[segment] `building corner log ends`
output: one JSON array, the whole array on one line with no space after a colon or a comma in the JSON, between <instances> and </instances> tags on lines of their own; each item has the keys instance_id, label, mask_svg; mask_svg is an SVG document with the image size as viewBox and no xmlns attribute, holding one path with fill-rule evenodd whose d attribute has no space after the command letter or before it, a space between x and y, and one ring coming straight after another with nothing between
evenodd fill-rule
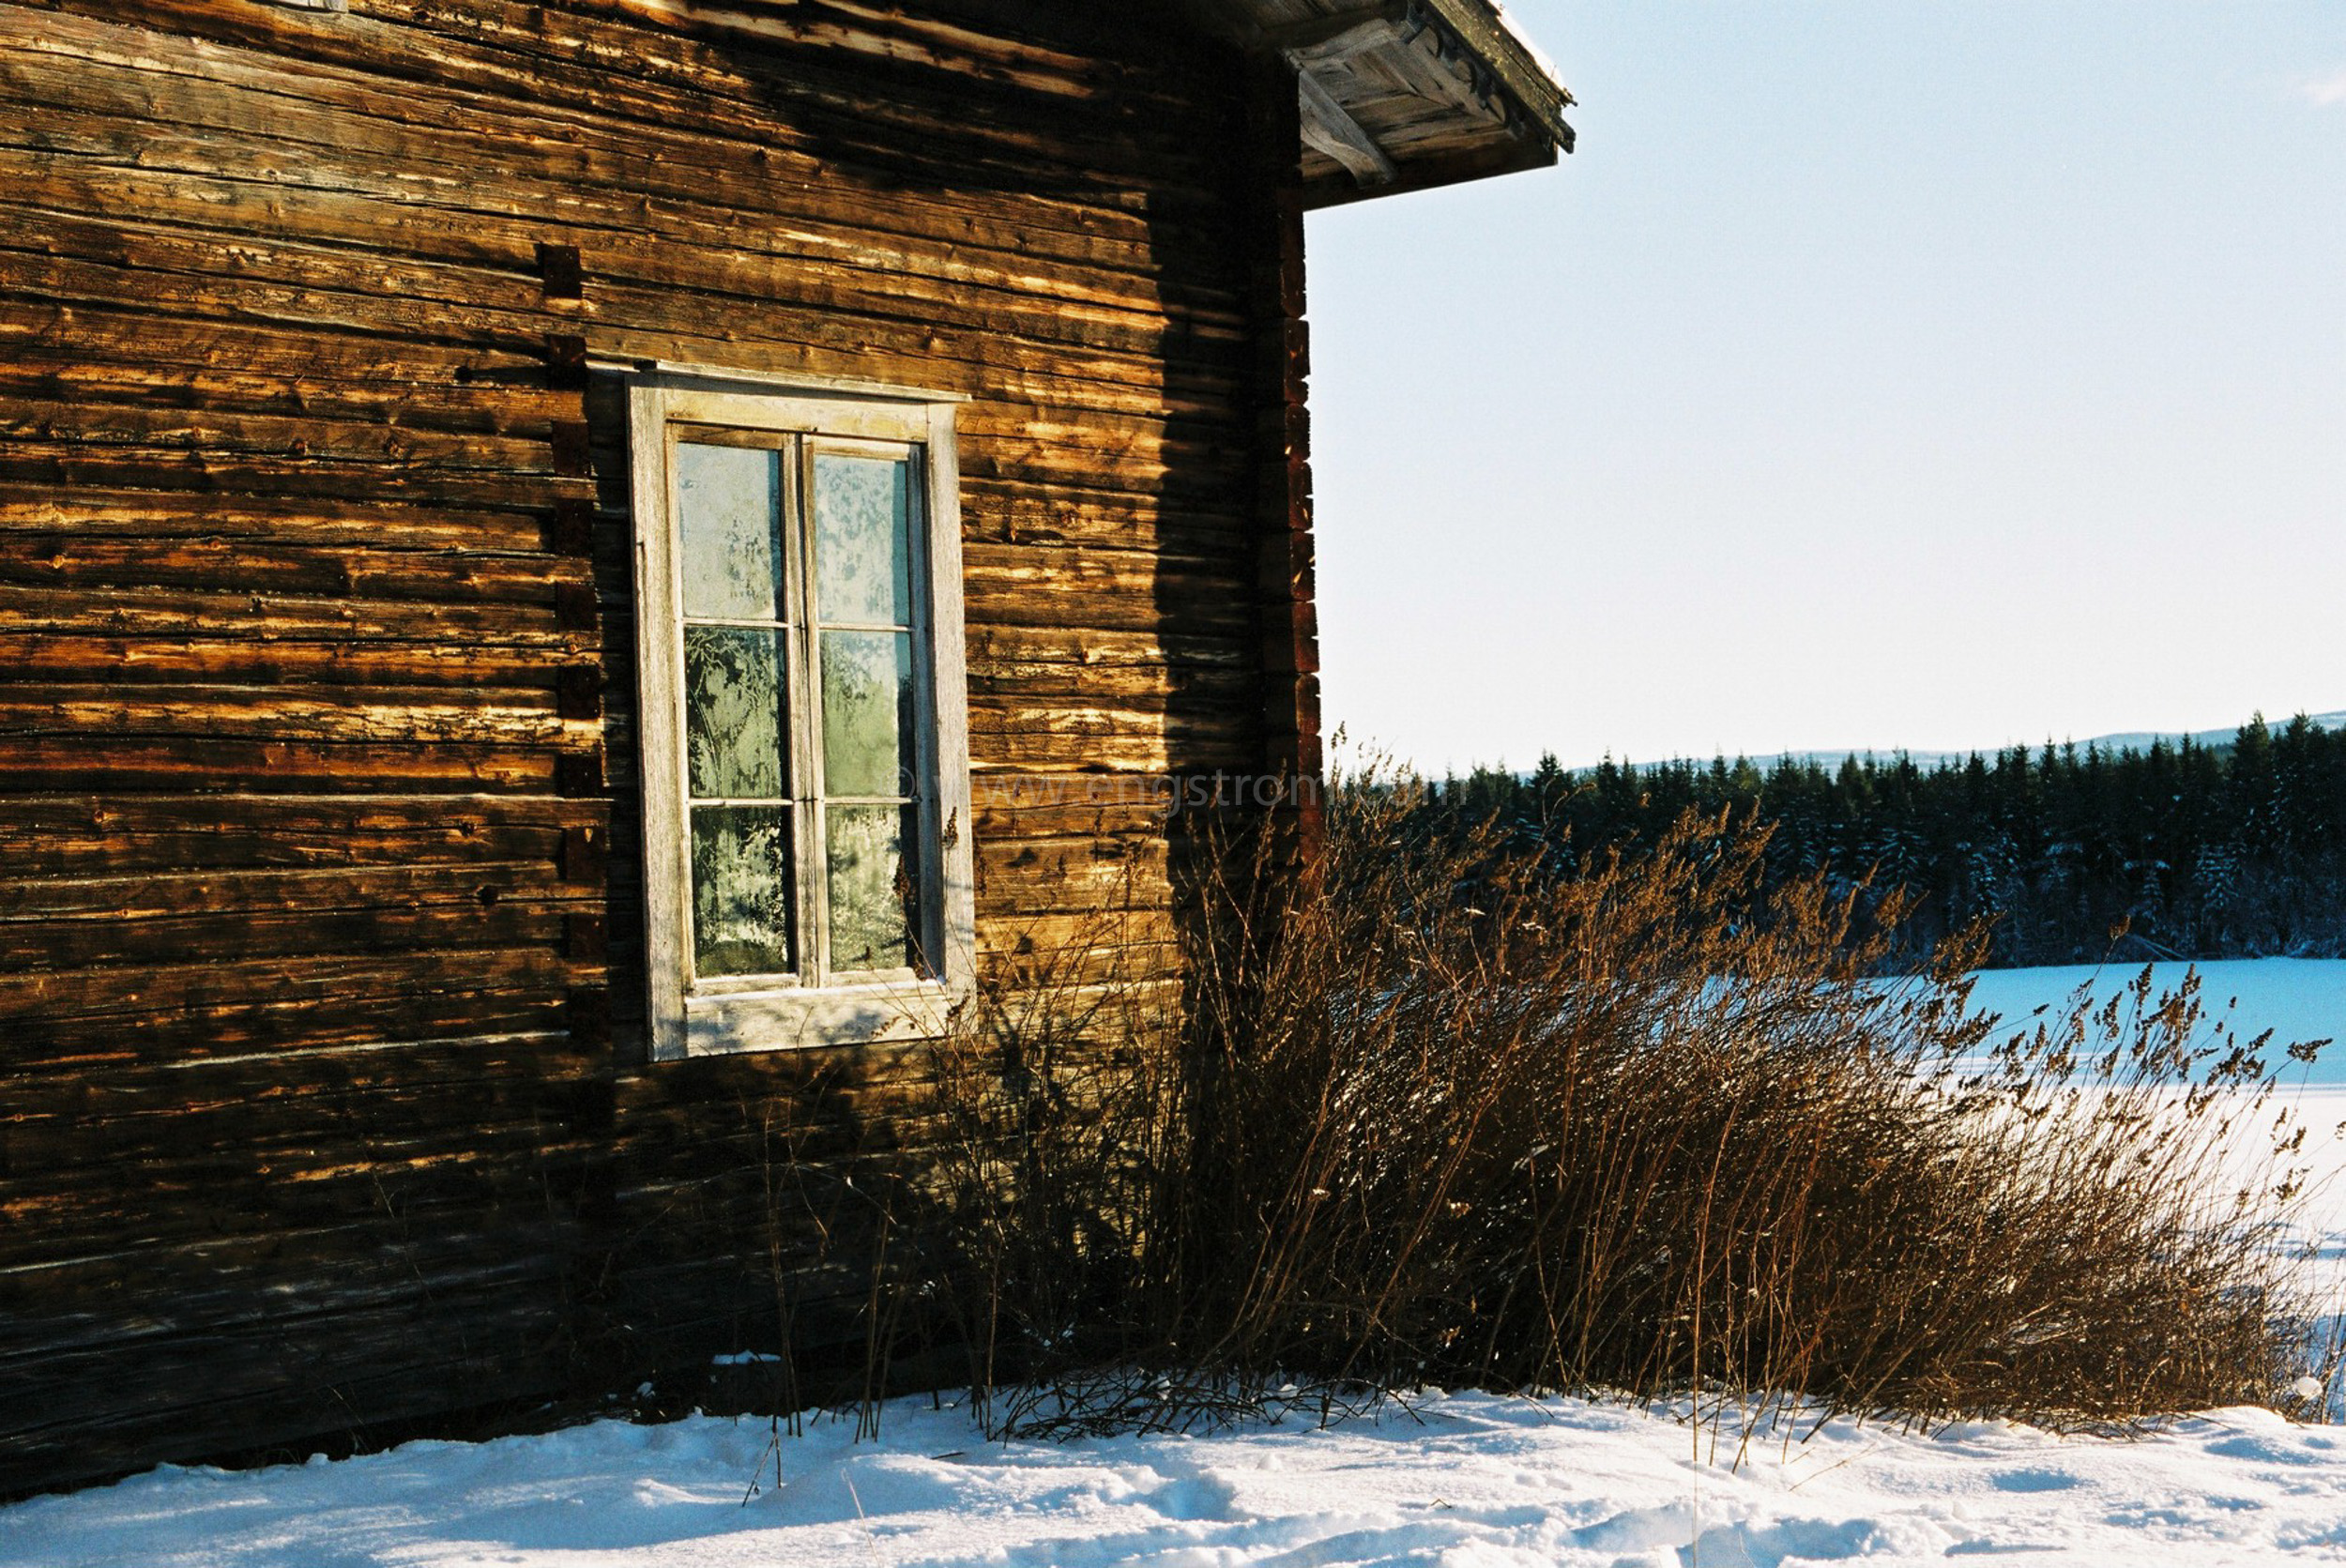
<instances>
[{"instance_id":1,"label":"building corner log ends","mask_svg":"<svg viewBox=\"0 0 2346 1568\"><path fill-rule=\"evenodd\" d=\"M1259 166L1248 188L1255 221L1269 231L1269 242L1258 244L1252 289L1259 376L1264 401L1256 422L1262 449L1258 503L1262 530L1257 574L1263 624L1262 657L1266 765L1291 784L1280 810L1298 833L1297 851L1307 860L1318 853L1322 838L1322 750L1308 404L1309 346L1306 309L1302 121L1295 69L1282 59L1257 64L1248 102L1249 142Z\"/></svg>"}]
</instances>

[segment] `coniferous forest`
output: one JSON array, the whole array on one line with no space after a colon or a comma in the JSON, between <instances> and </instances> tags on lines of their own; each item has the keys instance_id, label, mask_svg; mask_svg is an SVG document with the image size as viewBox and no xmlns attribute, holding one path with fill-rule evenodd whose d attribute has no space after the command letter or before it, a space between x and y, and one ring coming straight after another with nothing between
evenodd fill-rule
<instances>
[{"instance_id":1,"label":"coniferous forest","mask_svg":"<svg viewBox=\"0 0 2346 1568\"><path fill-rule=\"evenodd\" d=\"M2155 741L2145 750L2046 745L1921 766L1907 756L1853 756L1834 767L1789 756L1762 769L1744 759L1563 769L1551 753L1530 776L1485 768L1431 787L1424 808L1438 830L1497 819L1511 838L1534 840L1559 874L1571 874L1615 849L1635 854L1688 811L1753 813L1769 828L1768 875L1775 885L1820 870L1837 882L1905 887L1919 902L1909 934L1925 943L1979 916L1993 921L1993 962L2001 967L2095 961L2275 956L2346 957L2346 729L2327 729L2302 715L2274 727L2258 715L2225 744Z\"/></svg>"}]
</instances>

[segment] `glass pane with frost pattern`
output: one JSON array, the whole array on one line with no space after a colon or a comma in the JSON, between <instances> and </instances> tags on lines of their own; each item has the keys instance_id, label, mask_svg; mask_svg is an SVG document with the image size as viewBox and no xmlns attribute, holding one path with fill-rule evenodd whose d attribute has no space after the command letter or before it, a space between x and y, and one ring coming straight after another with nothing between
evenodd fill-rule
<instances>
[{"instance_id":1,"label":"glass pane with frost pattern","mask_svg":"<svg viewBox=\"0 0 2346 1568\"><path fill-rule=\"evenodd\" d=\"M767 449L683 442L676 449L683 607L689 618L787 620L780 453Z\"/></svg>"},{"instance_id":2,"label":"glass pane with frost pattern","mask_svg":"<svg viewBox=\"0 0 2346 1568\"><path fill-rule=\"evenodd\" d=\"M699 806L691 810L693 950L695 974L704 977L791 973L795 968L791 814L787 807Z\"/></svg>"},{"instance_id":3,"label":"glass pane with frost pattern","mask_svg":"<svg viewBox=\"0 0 2346 1568\"><path fill-rule=\"evenodd\" d=\"M911 637L905 633L824 631L820 635L823 704L824 792L827 796L906 796L916 794L914 732L916 708Z\"/></svg>"},{"instance_id":4,"label":"glass pane with frost pattern","mask_svg":"<svg viewBox=\"0 0 2346 1568\"><path fill-rule=\"evenodd\" d=\"M816 614L823 624L911 624L910 554L910 461L819 452L815 456Z\"/></svg>"},{"instance_id":5,"label":"glass pane with frost pattern","mask_svg":"<svg viewBox=\"0 0 2346 1568\"><path fill-rule=\"evenodd\" d=\"M759 629L688 625L684 631L686 736L690 794L695 798L774 799L790 794L788 771L785 632Z\"/></svg>"},{"instance_id":6,"label":"glass pane with frost pattern","mask_svg":"<svg viewBox=\"0 0 2346 1568\"><path fill-rule=\"evenodd\" d=\"M904 851L914 836L913 806L831 806L827 808L830 965L839 971L906 967L913 960L911 935L916 927L917 879Z\"/></svg>"}]
</instances>

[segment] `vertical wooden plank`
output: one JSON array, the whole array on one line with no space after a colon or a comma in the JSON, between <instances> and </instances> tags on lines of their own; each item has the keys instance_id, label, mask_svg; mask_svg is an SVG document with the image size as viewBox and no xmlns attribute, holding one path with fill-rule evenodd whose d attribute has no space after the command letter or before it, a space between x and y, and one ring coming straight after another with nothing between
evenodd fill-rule
<instances>
[{"instance_id":1,"label":"vertical wooden plank","mask_svg":"<svg viewBox=\"0 0 2346 1568\"><path fill-rule=\"evenodd\" d=\"M666 392L654 386L635 385L628 392L631 506L634 519L633 556L636 615L637 735L643 831L643 893L646 909L645 957L651 1050L657 1059L679 1059L686 1051L685 956L681 936L689 927L690 835L683 828L685 806L684 757L678 732L682 700L680 650L665 630L682 623L682 598L670 470Z\"/></svg>"},{"instance_id":2,"label":"vertical wooden plank","mask_svg":"<svg viewBox=\"0 0 2346 1568\"><path fill-rule=\"evenodd\" d=\"M965 615L960 602L964 580L956 406L940 403L930 406L927 453L929 512L926 533L933 596L951 594L951 611L933 611L931 617L932 684L937 757L938 834L944 887L940 890L944 945L941 968L948 989L965 995L975 977L974 860Z\"/></svg>"}]
</instances>

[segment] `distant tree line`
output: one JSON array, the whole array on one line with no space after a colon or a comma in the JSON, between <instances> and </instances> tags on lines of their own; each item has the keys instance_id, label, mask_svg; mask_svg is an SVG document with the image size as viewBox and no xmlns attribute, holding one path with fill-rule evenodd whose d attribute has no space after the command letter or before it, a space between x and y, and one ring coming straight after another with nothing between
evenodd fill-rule
<instances>
[{"instance_id":1,"label":"distant tree line","mask_svg":"<svg viewBox=\"0 0 2346 1568\"><path fill-rule=\"evenodd\" d=\"M1775 884L1818 871L1845 885L1902 886L1920 901L1910 933L1923 943L1979 916L1994 921L1993 962L2008 966L2121 959L2346 955L2346 729L2326 729L2302 715L2276 729L2258 715L2227 744L2164 743L2107 753L2094 746L2021 747L1923 768L1905 755L1852 757L1835 768L1787 757L1763 769L1744 759L1564 769L1550 754L1530 776L1485 768L1431 787L1424 805L1429 831L1447 832L1495 820L1510 838L1534 843L1556 872L1569 874L1597 856L1646 847L1684 813L1752 812L1772 831L1767 874Z\"/></svg>"}]
</instances>

